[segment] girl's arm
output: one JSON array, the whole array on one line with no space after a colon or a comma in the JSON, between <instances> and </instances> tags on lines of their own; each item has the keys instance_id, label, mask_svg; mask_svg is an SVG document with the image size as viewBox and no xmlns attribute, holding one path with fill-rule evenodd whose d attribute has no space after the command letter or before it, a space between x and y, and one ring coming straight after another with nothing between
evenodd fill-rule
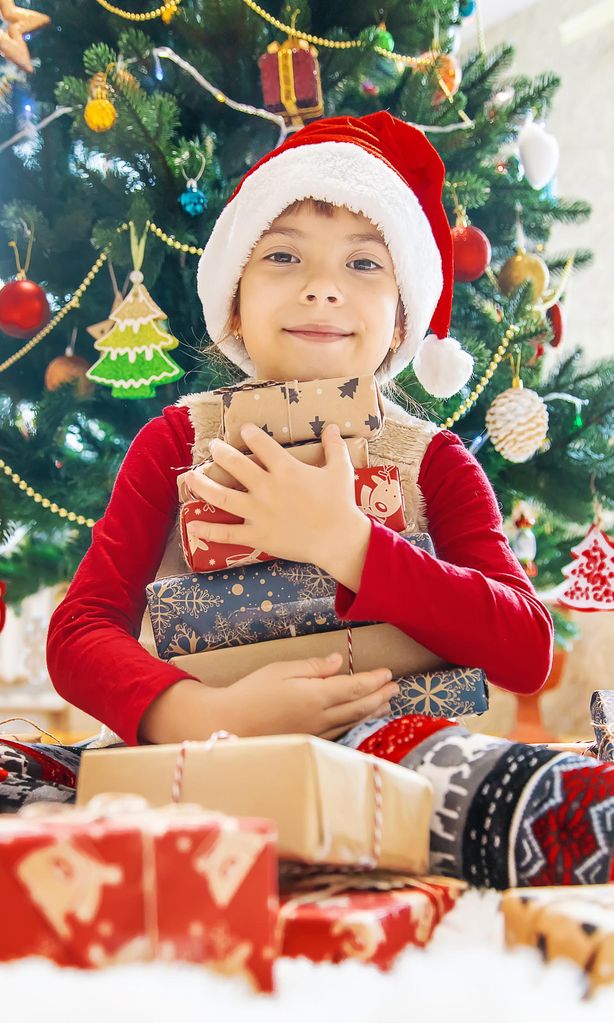
<instances>
[{"instance_id":1,"label":"girl's arm","mask_svg":"<svg viewBox=\"0 0 614 1023\"><path fill-rule=\"evenodd\" d=\"M191 460L192 429L186 409L169 406L155 419L144 426L133 441L120 468L105 514L93 527L91 545L83 558L65 598L51 616L47 641L47 667L54 686L63 697L110 727L128 744L136 744L140 718L158 694L181 679L194 676L151 655L137 642L146 603L145 586L155 578L177 510L176 476Z\"/></svg>"},{"instance_id":2,"label":"girl's arm","mask_svg":"<svg viewBox=\"0 0 614 1023\"><path fill-rule=\"evenodd\" d=\"M429 526L437 557L410 545L387 527L373 522L357 594L340 584L337 589L336 612L341 619L378 620L393 624L454 665L481 667L494 685L516 693L534 693L543 686L551 668L554 633L552 619L517 560L502 529L502 519L497 500L486 474L458 437L450 431L442 431L433 438L423 458L418 481L424 495Z\"/></svg>"}]
</instances>

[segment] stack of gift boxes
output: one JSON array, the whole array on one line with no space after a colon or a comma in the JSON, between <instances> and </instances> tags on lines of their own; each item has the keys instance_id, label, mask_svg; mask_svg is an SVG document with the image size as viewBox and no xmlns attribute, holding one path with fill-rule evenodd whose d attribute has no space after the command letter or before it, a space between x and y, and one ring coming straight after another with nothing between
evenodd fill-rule
<instances>
[{"instance_id":1,"label":"stack of gift boxes","mask_svg":"<svg viewBox=\"0 0 614 1023\"><path fill-rule=\"evenodd\" d=\"M385 623L340 621L334 612L336 581L315 565L274 559L266 551L206 540L200 523L239 523L242 519L194 497L189 488L191 470L178 476L181 539L187 574L155 580L147 588L148 606L159 656L180 665L209 685L226 685L266 664L340 651L343 658L341 671L362 671L386 665L398 680L401 692L392 703L392 717L417 712L448 717L487 710L487 683L482 669L452 666L397 629ZM321 467L326 462L320 436L326 423L336 423L347 443L355 474L355 500L365 514L402 535L406 542L435 554L431 538L406 522L402 481L397 465L370 465L368 442L381 434L384 413L381 396L373 376L287 383L256 382L220 389L223 440L253 458L241 436L241 426L253 421L303 463ZM238 488L239 484L210 458L193 469L225 486Z\"/></svg>"},{"instance_id":2,"label":"stack of gift boxes","mask_svg":"<svg viewBox=\"0 0 614 1023\"><path fill-rule=\"evenodd\" d=\"M0 961L41 954L59 964L91 968L154 959L188 961L246 979L258 991L273 991L278 957L305 956L316 962L355 958L387 970L406 946L423 946L465 889L464 881L427 875L434 795L430 780L407 768L306 734L238 738L219 732L208 741L171 745L93 749L82 754L76 807L40 803L0 818L0 899L7 924L0 929ZM180 478L181 517L189 574L151 584L149 598L160 657L178 659L209 684L222 685L264 663L344 648L348 670L346 624L334 619L334 582L314 566L275 561L265 553L203 547L194 528L197 506ZM546 959L565 955L585 970L587 991L614 980L614 898L612 885L514 889L504 893L501 904L508 946L534 945ZM406 530L402 493L394 466L368 466L367 440L381 428L381 406L373 381L325 381L308 402L308 426L316 435L331 417L318 401L334 387L346 398L365 394L359 412L332 416L345 429L358 480L357 502L412 543L434 554L429 536ZM458 672L470 680L471 669L428 670L434 655L386 624L352 623L354 668L379 666L383 652L394 673L414 687L399 698L394 712L459 713L442 700L427 702L428 684ZM323 453L291 410L306 400L307 383L295 388L272 385L224 391L224 437L239 448L241 423L256 420L298 457L322 465ZM598 691L590 703L598 757L614 761L614 692ZM486 706L483 682L462 698L461 711ZM210 462L200 468L228 485L219 467ZM387 497L375 503L368 495L382 483ZM281 400L286 417L273 416Z\"/></svg>"},{"instance_id":3,"label":"stack of gift boxes","mask_svg":"<svg viewBox=\"0 0 614 1023\"><path fill-rule=\"evenodd\" d=\"M272 990L276 957L304 955L316 961L354 957L388 968L405 945L423 945L464 888L463 882L427 876L433 786L410 770L308 735L237 738L220 733L205 743L91 750L82 754L77 807L38 805L0 822L0 898L11 925L0 934L0 960L41 953L61 964L94 967L153 958L200 962L222 972L245 975L258 990ZM336 582L316 566L273 559L267 552L213 543L199 535L199 522L237 520L190 494L187 472L178 478L181 534L187 573L150 583L147 596L159 657L180 663L209 685L226 685L264 664L341 650L344 672L387 665L402 682L394 717L419 709L447 715L486 709L486 684L481 670L449 667L439 657L387 623L341 622L334 614ZM356 476L356 501L365 512L434 556L431 537L407 527L400 474L396 465L369 465L368 441L380 433L384 419L381 398L373 377L293 384L265 383L222 389L222 435L228 443L244 451L240 427L251 420L264 429L303 462L320 467L325 461L320 435L326 422L336 422L347 441ZM236 482L210 459L196 469L230 487ZM428 699L437 679L438 697Z\"/></svg>"},{"instance_id":4,"label":"stack of gift boxes","mask_svg":"<svg viewBox=\"0 0 614 1023\"><path fill-rule=\"evenodd\" d=\"M225 974L242 976L258 991L273 991L278 957L305 956L316 962L354 958L388 969L407 945L423 946L466 887L462 881L427 875L432 785L412 771L307 735L237 738L221 733L206 743L93 750L83 753L76 806L40 803L0 818L0 895L7 925L0 929L0 962L40 954L63 966L94 968L157 959L198 963Z\"/></svg>"}]
</instances>

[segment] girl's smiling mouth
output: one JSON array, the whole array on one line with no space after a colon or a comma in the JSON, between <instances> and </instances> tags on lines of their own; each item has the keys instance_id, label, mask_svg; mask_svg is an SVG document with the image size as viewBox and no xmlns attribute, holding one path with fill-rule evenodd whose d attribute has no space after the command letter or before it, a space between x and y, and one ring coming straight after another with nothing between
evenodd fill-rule
<instances>
[{"instance_id":1,"label":"girl's smiling mouth","mask_svg":"<svg viewBox=\"0 0 614 1023\"><path fill-rule=\"evenodd\" d=\"M335 341L352 336L352 332L344 331L335 325L329 324L303 324L293 328L284 328L284 332L288 333L301 338L325 342Z\"/></svg>"}]
</instances>

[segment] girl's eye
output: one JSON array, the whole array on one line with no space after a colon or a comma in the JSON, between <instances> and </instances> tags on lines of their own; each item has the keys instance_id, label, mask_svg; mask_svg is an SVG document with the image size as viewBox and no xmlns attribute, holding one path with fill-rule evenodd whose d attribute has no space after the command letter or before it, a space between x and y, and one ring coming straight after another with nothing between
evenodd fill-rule
<instances>
[{"instance_id":1,"label":"girl's eye","mask_svg":"<svg viewBox=\"0 0 614 1023\"><path fill-rule=\"evenodd\" d=\"M365 257L360 257L350 262L352 263L370 263L372 266L368 267L357 268L360 269L371 271L374 269L378 269L381 267L377 263L369 258Z\"/></svg>"},{"instance_id":2,"label":"girl's eye","mask_svg":"<svg viewBox=\"0 0 614 1023\"><path fill-rule=\"evenodd\" d=\"M265 257L265 260L271 260L272 262L279 263L282 265L288 265L289 260L297 257L294 257L289 253L281 251L277 251L272 253ZM288 260L284 259L280 260L275 259L276 256L288 257Z\"/></svg>"}]
</instances>

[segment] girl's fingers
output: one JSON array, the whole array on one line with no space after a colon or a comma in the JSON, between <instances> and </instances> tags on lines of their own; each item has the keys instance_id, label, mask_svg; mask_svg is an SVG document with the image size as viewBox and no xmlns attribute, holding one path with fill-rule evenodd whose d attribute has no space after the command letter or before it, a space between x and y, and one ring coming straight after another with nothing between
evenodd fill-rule
<instances>
[{"instance_id":1,"label":"girl's fingers","mask_svg":"<svg viewBox=\"0 0 614 1023\"><path fill-rule=\"evenodd\" d=\"M204 540L218 543L243 545L256 548L258 544L252 541L252 535L248 526L242 523L236 524L216 523L204 522L200 521L198 525L197 535Z\"/></svg>"},{"instance_id":2,"label":"girl's fingers","mask_svg":"<svg viewBox=\"0 0 614 1023\"><path fill-rule=\"evenodd\" d=\"M190 491L195 494L201 499L210 503L220 509L243 518L247 517L249 505L249 495L242 491L225 487L207 477L201 473L194 471L188 482Z\"/></svg>"},{"instance_id":3,"label":"girl's fingers","mask_svg":"<svg viewBox=\"0 0 614 1023\"><path fill-rule=\"evenodd\" d=\"M326 739L333 740L344 734L362 721L376 718L387 717L391 712L391 707L390 703L384 703L373 712L365 717L347 724L325 731L320 737Z\"/></svg>"},{"instance_id":4,"label":"girl's fingers","mask_svg":"<svg viewBox=\"0 0 614 1023\"><path fill-rule=\"evenodd\" d=\"M349 728L366 718L374 717L382 704L386 704L398 694L399 688L396 682L392 681L385 684L370 694L357 700L329 708L326 712L326 716L330 722L331 727L345 726Z\"/></svg>"},{"instance_id":5,"label":"girl's fingers","mask_svg":"<svg viewBox=\"0 0 614 1023\"><path fill-rule=\"evenodd\" d=\"M309 658L278 662L282 677L287 678L323 678L337 673L342 663L342 656L338 653L334 653L326 657L322 656L313 656Z\"/></svg>"},{"instance_id":6,"label":"girl's fingers","mask_svg":"<svg viewBox=\"0 0 614 1023\"><path fill-rule=\"evenodd\" d=\"M265 470L256 461L220 439L214 439L209 446L211 456L216 464L227 470L236 480L248 490L255 489Z\"/></svg>"},{"instance_id":7,"label":"girl's fingers","mask_svg":"<svg viewBox=\"0 0 614 1023\"><path fill-rule=\"evenodd\" d=\"M391 679L391 674L388 669L382 668L368 671L358 672L352 675L344 674L337 675L326 682L325 695L326 706L332 708L353 703L369 697ZM379 702L384 702L382 698Z\"/></svg>"},{"instance_id":8,"label":"girl's fingers","mask_svg":"<svg viewBox=\"0 0 614 1023\"><path fill-rule=\"evenodd\" d=\"M252 423L248 423L241 427L241 437L251 452L255 454L268 471L277 468L283 470L288 464L288 460L292 463L296 461L278 442L265 431ZM214 457L217 461L217 452Z\"/></svg>"}]
</instances>

